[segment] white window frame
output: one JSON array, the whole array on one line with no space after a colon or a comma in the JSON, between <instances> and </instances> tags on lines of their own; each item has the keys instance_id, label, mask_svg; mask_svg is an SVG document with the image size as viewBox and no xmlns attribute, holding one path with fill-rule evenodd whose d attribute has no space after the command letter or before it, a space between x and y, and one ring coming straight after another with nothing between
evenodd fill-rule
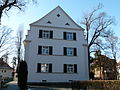
<instances>
[{"instance_id":1,"label":"white window frame","mask_svg":"<svg viewBox=\"0 0 120 90\"><path fill-rule=\"evenodd\" d=\"M42 38L50 38L50 31L47 31L43 30L42 34Z\"/></svg>"},{"instance_id":2,"label":"white window frame","mask_svg":"<svg viewBox=\"0 0 120 90\"><path fill-rule=\"evenodd\" d=\"M41 72L49 72L49 64L41 64Z\"/></svg>"},{"instance_id":3,"label":"white window frame","mask_svg":"<svg viewBox=\"0 0 120 90\"><path fill-rule=\"evenodd\" d=\"M42 54L45 55L49 55L49 46L42 46Z\"/></svg>"},{"instance_id":4,"label":"white window frame","mask_svg":"<svg viewBox=\"0 0 120 90\"><path fill-rule=\"evenodd\" d=\"M74 73L74 64L67 64L67 73Z\"/></svg>"},{"instance_id":5,"label":"white window frame","mask_svg":"<svg viewBox=\"0 0 120 90\"><path fill-rule=\"evenodd\" d=\"M74 56L74 48L67 48L67 56Z\"/></svg>"},{"instance_id":6,"label":"white window frame","mask_svg":"<svg viewBox=\"0 0 120 90\"><path fill-rule=\"evenodd\" d=\"M66 40L74 40L73 32L66 32Z\"/></svg>"}]
</instances>

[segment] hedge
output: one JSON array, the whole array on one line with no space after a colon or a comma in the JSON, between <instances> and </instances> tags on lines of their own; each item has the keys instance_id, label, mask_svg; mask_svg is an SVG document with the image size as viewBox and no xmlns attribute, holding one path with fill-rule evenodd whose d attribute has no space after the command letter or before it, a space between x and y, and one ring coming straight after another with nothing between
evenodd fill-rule
<instances>
[{"instance_id":1,"label":"hedge","mask_svg":"<svg viewBox=\"0 0 120 90\"><path fill-rule=\"evenodd\" d=\"M86 90L89 89L93 90L94 88L94 90L98 89L103 90L101 89L106 90L120 90L120 80L91 80L87 81L73 81L72 84L72 88L76 90L79 89L77 90L82 89Z\"/></svg>"}]
</instances>

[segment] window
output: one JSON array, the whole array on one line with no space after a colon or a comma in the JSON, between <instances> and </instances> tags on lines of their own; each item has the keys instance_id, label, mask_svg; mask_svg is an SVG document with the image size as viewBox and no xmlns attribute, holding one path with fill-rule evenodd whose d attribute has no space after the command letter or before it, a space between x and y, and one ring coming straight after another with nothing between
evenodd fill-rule
<instances>
[{"instance_id":1,"label":"window","mask_svg":"<svg viewBox=\"0 0 120 90\"><path fill-rule=\"evenodd\" d=\"M47 55L52 55L52 50L53 52L52 46L38 46L38 54Z\"/></svg>"},{"instance_id":2,"label":"window","mask_svg":"<svg viewBox=\"0 0 120 90\"><path fill-rule=\"evenodd\" d=\"M76 33L72 32L64 32L63 35L63 39L66 40L76 40Z\"/></svg>"},{"instance_id":3,"label":"window","mask_svg":"<svg viewBox=\"0 0 120 90\"><path fill-rule=\"evenodd\" d=\"M64 73L77 73L77 64L64 64Z\"/></svg>"},{"instance_id":4,"label":"window","mask_svg":"<svg viewBox=\"0 0 120 90\"><path fill-rule=\"evenodd\" d=\"M67 56L73 56L74 54L74 48L67 48Z\"/></svg>"},{"instance_id":5,"label":"window","mask_svg":"<svg viewBox=\"0 0 120 90\"><path fill-rule=\"evenodd\" d=\"M47 46L43 46L42 49L42 54L47 55L49 54L49 47Z\"/></svg>"},{"instance_id":6,"label":"window","mask_svg":"<svg viewBox=\"0 0 120 90\"><path fill-rule=\"evenodd\" d=\"M48 38L52 39L53 37L53 31L41 30L39 30L39 38L43 38L50 39Z\"/></svg>"},{"instance_id":7,"label":"window","mask_svg":"<svg viewBox=\"0 0 120 90\"><path fill-rule=\"evenodd\" d=\"M65 56L77 56L77 48L74 48L64 47L64 51L63 49L64 52L63 52Z\"/></svg>"},{"instance_id":8,"label":"window","mask_svg":"<svg viewBox=\"0 0 120 90\"><path fill-rule=\"evenodd\" d=\"M41 72L49 72L49 64L41 64Z\"/></svg>"},{"instance_id":9,"label":"window","mask_svg":"<svg viewBox=\"0 0 120 90\"><path fill-rule=\"evenodd\" d=\"M67 73L73 73L74 71L74 65L72 64L68 64L67 67Z\"/></svg>"},{"instance_id":10,"label":"window","mask_svg":"<svg viewBox=\"0 0 120 90\"><path fill-rule=\"evenodd\" d=\"M51 73L52 71L52 64L44 64L38 63L37 66L37 72L46 72Z\"/></svg>"}]
</instances>

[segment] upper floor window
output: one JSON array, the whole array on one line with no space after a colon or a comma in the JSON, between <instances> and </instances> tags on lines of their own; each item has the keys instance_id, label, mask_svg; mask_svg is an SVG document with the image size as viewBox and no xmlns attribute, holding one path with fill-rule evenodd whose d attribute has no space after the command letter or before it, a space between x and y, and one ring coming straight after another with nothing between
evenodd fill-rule
<instances>
[{"instance_id":1,"label":"upper floor window","mask_svg":"<svg viewBox=\"0 0 120 90\"><path fill-rule=\"evenodd\" d=\"M76 40L76 33L72 32L64 32L63 34L63 38L66 40Z\"/></svg>"},{"instance_id":2,"label":"upper floor window","mask_svg":"<svg viewBox=\"0 0 120 90\"><path fill-rule=\"evenodd\" d=\"M52 64L44 64L38 63L37 68L37 72L47 72L51 73L52 71Z\"/></svg>"},{"instance_id":3,"label":"upper floor window","mask_svg":"<svg viewBox=\"0 0 120 90\"><path fill-rule=\"evenodd\" d=\"M38 54L47 55L52 55L53 48L51 47L53 46L38 46Z\"/></svg>"},{"instance_id":4,"label":"upper floor window","mask_svg":"<svg viewBox=\"0 0 120 90\"><path fill-rule=\"evenodd\" d=\"M53 37L53 31L41 30L39 30L39 38L48 38L52 39Z\"/></svg>"},{"instance_id":5,"label":"upper floor window","mask_svg":"<svg viewBox=\"0 0 120 90\"><path fill-rule=\"evenodd\" d=\"M64 55L69 56L77 56L77 49L76 48L64 47L64 51L63 49L64 53Z\"/></svg>"},{"instance_id":6,"label":"upper floor window","mask_svg":"<svg viewBox=\"0 0 120 90\"><path fill-rule=\"evenodd\" d=\"M77 64L64 64L64 73L77 73Z\"/></svg>"}]
</instances>

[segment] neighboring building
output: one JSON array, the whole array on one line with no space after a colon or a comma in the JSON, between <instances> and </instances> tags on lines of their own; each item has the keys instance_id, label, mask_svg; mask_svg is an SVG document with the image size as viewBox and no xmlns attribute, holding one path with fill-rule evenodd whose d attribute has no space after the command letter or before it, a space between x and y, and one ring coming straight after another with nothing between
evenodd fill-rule
<instances>
[{"instance_id":1,"label":"neighboring building","mask_svg":"<svg viewBox=\"0 0 120 90\"><path fill-rule=\"evenodd\" d=\"M4 61L0 59L0 77L3 79L8 78L12 78L13 69L5 62Z\"/></svg>"},{"instance_id":2,"label":"neighboring building","mask_svg":"<svg viewBox=\"0 0 120 90\"><path fill-rule=\"evenodd\" d=\"M118 75L117 79L120 80L120 60L117 64Z\"/></svg>"},{"instance_id":3,"label":"neighboring building","mask_svg":"<svg viewBox=\"0 0 120 90\"><path fill-rule=\"evenodd\" d=\"M100 52L99 55L96 55L95 53L95 57L91 65L92 73L93 71L95 75L95 79L100 79L111 80L109 79L113 80L117 78L117 72L116 63L117 65L116 60L108 58L108 57L104 55L103 56Z\"/></svg>"},{"instance_id":4,"label":"neighboring building","mask_svg":"<svg viewBox=\"0 0 120 90\"><path fill-rule=\"evenodd\" d=\"M88 63L87 42L84 38L84 29L82 28L77 24L64 12L62 8L58 6L59 7L57 7L49 13L39 20L31 24L30 25L30 30L29 30L25 40L24 39L25 53L25 59L27 63L28 67L28 82L68 82L74 80L88 80L89 76L88 69Z\"/></svg>"}]
</instances>

